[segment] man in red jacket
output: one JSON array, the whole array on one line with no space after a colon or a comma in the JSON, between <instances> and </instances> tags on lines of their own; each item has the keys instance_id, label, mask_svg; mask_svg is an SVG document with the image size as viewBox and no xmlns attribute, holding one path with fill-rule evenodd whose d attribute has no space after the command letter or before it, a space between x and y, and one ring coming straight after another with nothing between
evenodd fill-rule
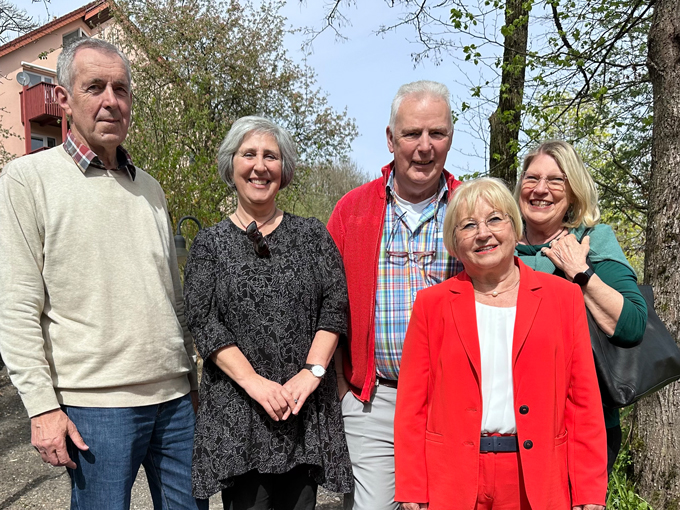
<instances>
[{"instance_id":1,"label":"man in red jacket","mask_svg":"<svg viewBox=\"0 0 680 510\"><path fill-rule=\"evenodd\" d=\"M389 125L386 130L388 147L395 160L381 169L383 176L350 192L338 202L327 226L342 254L347 278L350 307L350 323L347 346L340 347L336 356L336 368L347 439L355 477L355 493L345 498L345 510L397 510L398 505L394 500L394 466L393 431L397 384L403 342L416 293L420 290L445 280L462 269L461 265L447 253L442 240L443 219L449 196L460 183L443 168L452 142L453 129L449 93L445 85L429 81L419 81L401 86L392 103Z\"/></svg>"}]
</instances>

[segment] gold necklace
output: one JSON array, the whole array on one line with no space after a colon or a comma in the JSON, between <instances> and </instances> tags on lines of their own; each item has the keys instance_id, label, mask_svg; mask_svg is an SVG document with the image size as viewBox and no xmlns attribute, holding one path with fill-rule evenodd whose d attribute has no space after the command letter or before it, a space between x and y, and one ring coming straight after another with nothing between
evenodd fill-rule
<instances>
[{"instance_id":1,"label":"gold necklace","mask_svg":"<svg viewBox=\"0 0 680 510\"><path fill-rule=\"evenodd\" d=\"M269 223L275 217L278 212L278 208L276 207L275 206L274 214L267 220L262 223L258 226L256 221L254 220L256 224L256 226L258 230L262 228L265 224ZM246 230L246 227L243 222L238 215L237 211L235 211L234 214L239 222L243 229Z\"/></svg>"},{"instance_id":2,"label":"gold necklace","mask_svg":"<svg viewBox=\"0 0 680 510\"><path fill-rule=\"evenodd\" d=\"M494 298L503 293L508 292L512 290L517 287L520 281L519 276L517 280L512 286L507 289L500 291L484 292L482 292L476 289L474 289L474 291L479 294L487 296L491 296ZM474 284L473 287L474 288Z\"/></svg>"}]
</instances>

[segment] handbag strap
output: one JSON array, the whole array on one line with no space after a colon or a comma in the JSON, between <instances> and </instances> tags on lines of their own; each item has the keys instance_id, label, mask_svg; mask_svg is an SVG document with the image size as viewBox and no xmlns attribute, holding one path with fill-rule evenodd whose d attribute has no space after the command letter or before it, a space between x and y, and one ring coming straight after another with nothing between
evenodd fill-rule
<instances>
[{"instance_id":1,"label":"handbag strap","mask_svg":"<svg viewBox=\"0 0 680 510\"><path fill-rule=\"evenodd\" d=\"M593 227L589 227L585 229L583 234L579 240L579 244L580 243L582 242L584 237L588 235L593 229ZM591 260L589 254L586 257L586 262L590 269L594 270L595 272L595 268L594 265Z\"/></svg>"},{"instance_id":2,"label":"handbag strap","mask_svg":"<svg viewBox=\"0 0 680 510\"><path fill-rule=\"evenodd\" d=\"M593 227L589 227L585 229L581 237L581 239L579 239L579 243L581 243L582 242L584 237L590 234L590 233L593 229Z\"/></svg>"}]
</instances>

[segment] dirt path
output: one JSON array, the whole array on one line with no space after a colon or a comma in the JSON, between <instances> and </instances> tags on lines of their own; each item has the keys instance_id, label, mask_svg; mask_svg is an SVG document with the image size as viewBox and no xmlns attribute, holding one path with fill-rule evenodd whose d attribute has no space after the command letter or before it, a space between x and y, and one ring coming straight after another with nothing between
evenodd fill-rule
<instances>
[{"instance_id":1,"label":"dirt path","mask_svg":"<svg viewBox=\"0 0 680 510\"><path fill-rule=\"evenodd\" d=\"M64 468L54 468L43 463L30 443L30 424L23 406L15 388L11 384L5 368L0 371L0 510L36 510L40 509L55 510L69 510L70 486L68 476ZM150 496L143 471L141 470L133 488L131 510L153 510ZM340 496L320 490L316 510L341 510L342 506ZM219 496L211 498L210 509L217 510L222 508Z\"/></svg>"}]
</instances>

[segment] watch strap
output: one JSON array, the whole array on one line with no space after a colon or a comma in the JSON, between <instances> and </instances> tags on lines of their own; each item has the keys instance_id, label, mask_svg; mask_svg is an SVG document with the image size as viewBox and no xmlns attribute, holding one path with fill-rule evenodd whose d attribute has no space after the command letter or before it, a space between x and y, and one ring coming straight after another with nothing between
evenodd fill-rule
<instances>
[{"instance_id":1,"label":"watch strap","mask_svg":"<svg viewBox=\"0 0 680 510\"><path fill-rule=\"evenodd\" d=\"M588 283L590 279L595 273L591 267L588 267L585 271L577 273L578 274L574 275L573 281L582 287Z\"/></svg>"}]
</instances>

